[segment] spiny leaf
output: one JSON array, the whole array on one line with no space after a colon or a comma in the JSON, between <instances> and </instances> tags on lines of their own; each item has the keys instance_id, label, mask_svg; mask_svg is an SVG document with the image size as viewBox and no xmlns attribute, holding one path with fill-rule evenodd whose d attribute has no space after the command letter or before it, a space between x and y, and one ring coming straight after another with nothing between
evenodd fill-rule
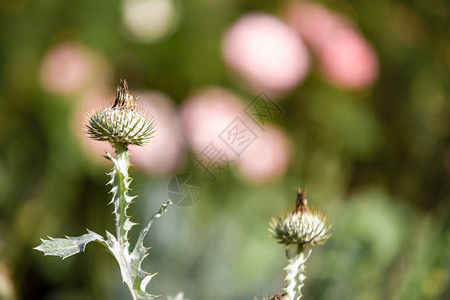
<instances>
[{"instance_id":1,"label":"spiny leaf","mask_svg":"<svg viewBox=\"0 0 450 300\"><path fill-rule=\"evenodd\" d=\"M155 296L146 292L146 288L152 277L156 275L156 273L152 274L141 269L141 265L143 261L148 254L148 248L144 247L143 243L145 236L154 220L158 218L167 210L167 206L173 203L169 200L168 202L163 204L159 211L154 215L142 230L139 236L133 251L129 254L128 250L123 251L122 247L116 238L109 232L106 233L107 237L106 244L109 250L116 258L119 264L123 280L130 288L133 294L133 299L146 300L154 299Z\"/></svg>"},{"instance_id":2,"label":"spiny leaf","mask_svg":"<svg viewBox=\"0 0 450 300\"><path fill-rule=\"evenodd\" d=\"M33 249L43 252L45 256L46 255L58 256L64 259L68 257L78 253L84 251L87 244L93 241L104 242L104 238L96 233L88 230L88 233L78 237L70 237L66 236L65 238L53 238L49 237L49 240L41 239L42 243L38 246Z\"/></svg>"},{"instance_id":3,"label":"spiny leaf","mask_svg":"<svg viewBox=\"0 0 450 300\"><path fill-rule=\"evenodd\" d=\"M153 216L142 230L139 236L134 249L132 253L130 253L129 260L130 264L135 271L133 275L133 284L136 288L139 293L139 299L151 299L152 295L148 294L146 291L146 287L152 278L156 274L151 274L142 270L141 265L143 261L148 254L148 248L145 247L143 243L146 235L148 231L154 220L160 217L167 209L168 205L172 204L172 201L169 200L161 206L160 210Z\"/></svg>"}]
</instances>

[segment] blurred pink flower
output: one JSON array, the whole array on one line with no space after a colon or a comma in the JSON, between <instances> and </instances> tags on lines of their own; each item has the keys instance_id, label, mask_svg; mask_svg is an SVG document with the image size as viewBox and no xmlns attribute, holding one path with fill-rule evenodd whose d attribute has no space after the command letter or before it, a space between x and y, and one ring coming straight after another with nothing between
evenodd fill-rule
<instances>
[{"instance_id":1,"label":"blurred pink flower","mask_svg":"<svg viewBox=\"0 0 450 300\"><path fill-rule=\"evenodd\" d=\"M266 126L264 132L260 134L258 138L246 149L242 153L239 160L237 161L239 171L246 180L257 183L264 183L276 179L284 174L288 166L290 158L290 141L283 131L272 126Z\"/></svg>"},{"instance_id":2,"label":"blurred pink flower","mask_svg":"<svg viewBox=\"0 0 450 300\"><path fill-rule=\"evenodd\" d=\"M318 53L322 73L332 82L336 85L351 89L361 89L371 85L375 81L378 76L378 64L375 52L369 44L357 33L350 29L340 29L330 40Z\"/></svg>"},{"instance_id":3,"label":"blurred pink flower","mask_svg":"<svg viewBox=\"0 0 450 300\"><path fill-rule=\"evenodd\" d=\"M238 116L245 110L241 100L235 95L225 89L217 88L208 88L197 93L183 103L181 109L181 120L185 136L191 148L198 154L211 142L218 139L219 134Z\"/></svg>"},{"instance_id":4,"label":"blurred pink flower","mask_svg":"<svg viewBox=\"0 0 450 300\"><path fill-rule=\"evenodd\" d=\"M290 2L285 6L286 23L299 32L305 42L314 49L320 48L323 44L328 42L328 38L337 30L337 27L341 27L344 21L338 19L339 17L335 15L320 4L303 1Z\"/></svg>"},{"instance_id":5,"label":"blurred pink flower","mask_svg":"<svg viewBox=\"0 0 450 300\"><path fill-rule=\"evenodd\" d=\"M58 45L52 48L46 53L41 66L40 75L41 82L44 88L50 91L66 95L78 93L91 86L104 84L109 69L104 61L99 55L89 51L77 44L67 42Z\"/></svg>"},{"instance_id":6,"label":"blurred pink flower","mask_svg":"<svg viewBox=\"0 0 450 300\"><path fill-rule=\"evenodd\" d=\"M290 142L282 130L266 124L263 130L251 119L244 113L244 106L239 98L227 90L216 88L209 88L198 93L183 103L181 110L181 116L182 124L187 141L197 156L212 143L221 153L225 153L230 163L237 166L244 179L258 183L270 181L282 175L287 168L290 154ZM236 153L227 142L225 133L231 124L235 124L236 118L250 130L255 138L246 146Z\"/></svg>"},{"instance_id":7,"label":"blurred pink flower","mask_svg":"<svg viewBox=\"0 0 450 300\"><path fill-rule=\"evenodd\" d=\"M301 39L294 31L277 18L266 14L258 13L252 13L244 16L235 22L226 34L223 43L223 52L225 60L233 70L237 72L255 92L263 91L273 94L278 94L286 92L294 88L304 79L308 72L309 68L309 57L308 52Z\"/></svg>"},{"instance_id":8,"label":"blurred pink flower","mask_svg":"<svg viewBox=\"0 0 450 300\"><path fill-rule=\"evenodd\" d=\"M156 130L154 140L149 144L141 147L135 146L130 147L131 161L135 166L144 170L148 173L154 175L167 175L171 174L179 168L184 158L184 140L182 135L180 122L175 105L167 96L159 92L151 91L140 93L135 93L138 98L138 105L146 112L152 115L156 124Z\"/></svg>"},{"instance_id":9,"label":"blurred pink flower","mask_svg":"<svg viewBox=\"0 0 450 300\"><path fill-rule=\"evenodd\" d=\"M287 23L300 33L300 34L316 55L319 62L319 66L321 71L328 80L338 86L350 89L361 89L371 85L377 79L378 73L378 61L377 56L373 48L369 43L357 30L354 26L351 21L340 15L331 12L320 4L303 1L301 2L291 2L286 7L286 15Z\"/></svg>"}]
</instances>

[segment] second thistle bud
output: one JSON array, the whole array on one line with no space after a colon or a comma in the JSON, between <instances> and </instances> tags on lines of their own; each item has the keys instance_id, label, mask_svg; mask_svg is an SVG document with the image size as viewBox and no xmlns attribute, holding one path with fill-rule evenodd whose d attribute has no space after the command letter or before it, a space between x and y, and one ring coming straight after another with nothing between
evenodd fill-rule
<instances>
[{"instance_id":1,"label":"second thistle bud","mask_svg":"<svg viewBox=\"0 0 450 300\"><path fill-rule=\"evenodd\" d=\"M140 146L149 142L153 136L155 129L155 124L152 118L143 112L137 109L137 101L129 92L126 80L121 80L117 90L115 102L111 107L107 107L99 110L89 117L88 132L91 138L102 141L108 141L114 147L126 147L129 145L136 145Z\"/></svg>"},{"instance_id":2,"label":"second thistle bud","mask_svg":"<svg viewBox=\"0 0 450 300\"><path fill-rule=\"evenodd\" d=\"M322 244L330 237L329 232L330 226L325 216L313 211L310 211L307 205L306 193L298 188L296 206L292 212L287 212L279 216L273 218L270 226L270 230L275 238L281 243L287 245L296 244L300 246L304 246L308 244L313 246L318 244Z\"/></svg>"}]
</instances>

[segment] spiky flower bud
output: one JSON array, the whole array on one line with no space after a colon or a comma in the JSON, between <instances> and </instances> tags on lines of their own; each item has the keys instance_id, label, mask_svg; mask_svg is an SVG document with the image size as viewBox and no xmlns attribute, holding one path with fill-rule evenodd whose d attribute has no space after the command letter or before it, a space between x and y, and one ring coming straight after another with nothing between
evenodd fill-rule
<instances>
[{"instance_id":1,"label":"spiky flower bud","mask_svg":"<svg viewBox=\"0 0 450 300\"><path fill-rule=\"evenodd\" d=\"M306 193L298 189L296 206L292 212L287 212L279 216L273 218L270 226L270 230L275 238L281 243L287 245L296 244L302 247L308 244L312 246L319 244L322 244L330 237L329 232L330 226L327 221L326 217L314 211L310 211L307 206Z\"/></svg>"},{"instance_id":2,"label":"spiky flower bud","mask_svg":"<svg viewBox=\"0 0 450 300\"><path fill-rule=\"evenodd\" d=\"M89 122L87 125L87 131L91 138L102 141L108 141L114 147L126 147L129 145L136 145L140 146L149 142L153 136L155 129L155 124L153 119L147 114L137 108L137 101L129 92L126 80L121 80L117 90L115 102L112 106L98 110L89 117Z\"/></svg>"}]
</instances>

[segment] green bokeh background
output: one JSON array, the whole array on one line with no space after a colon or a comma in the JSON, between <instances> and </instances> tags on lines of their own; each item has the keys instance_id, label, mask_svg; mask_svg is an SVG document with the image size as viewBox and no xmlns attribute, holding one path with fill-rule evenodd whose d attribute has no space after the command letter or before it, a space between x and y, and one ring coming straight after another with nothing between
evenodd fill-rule
<instances>
[{"instance_id":1,"label":"green bokeh background","mask_svg":"<svg viewBox=\"0 0 450 300\"><path fill-rule=\"evenodd\" d=\"M270 218L294 204L296 186L307 187L309 201L326 213L333 224L332 238L326 245L315 248L307 264L308 279L304 288L305 299L450 299L449 171L450 166L450 3L444 0L376 1L348 1L321 1L328 7L353 19L377 51L381 75L372 88L356 92L339 89L327 83L315 68L301 85L278 102L285 113L277 122L293 140L293 158L285 176L270 184L258 185L247 183L233 169L213 184L204 181L202 198L195 206L187 208L172 207L152 228L147 243L153 247L145 268L158 273L149 286L153 294L174 295L181 290L192 300L250 299L281 290L284 285L284 250L270 238L267 229ZM196 0L182 2L179 28L164 40L150 44L140 43L130 38L121 21L121 2L102 0L57 1L53 0L0 1L0 299L129 299L128 291L121 281L116 262L100 245L89 245L86 252L62 261L33 250L42 236L82 235L86 227L103 235L105 229L114 231L106 184L107 167L91 159L81 148L71 128L70 120L77 101L51 93L42 88L39 78L40 66L47 50L64 40L76 41L103 55L112 67L110 89L114 90L119 78L127 78L133 89L157 89L169 95L179 104L197 89L211 85L227 87L249 101L255 96L246 90L231 76L222 59L220 45L224 32L241 15L254 10L279 15L284 1L224 0L218 1ZM141 195L131 209L134 220L143 224L166 199L167 178L152 178L132 168L134 193ZM191 160L183 170L202 176Z\"/></svg>"}]
</instances>

